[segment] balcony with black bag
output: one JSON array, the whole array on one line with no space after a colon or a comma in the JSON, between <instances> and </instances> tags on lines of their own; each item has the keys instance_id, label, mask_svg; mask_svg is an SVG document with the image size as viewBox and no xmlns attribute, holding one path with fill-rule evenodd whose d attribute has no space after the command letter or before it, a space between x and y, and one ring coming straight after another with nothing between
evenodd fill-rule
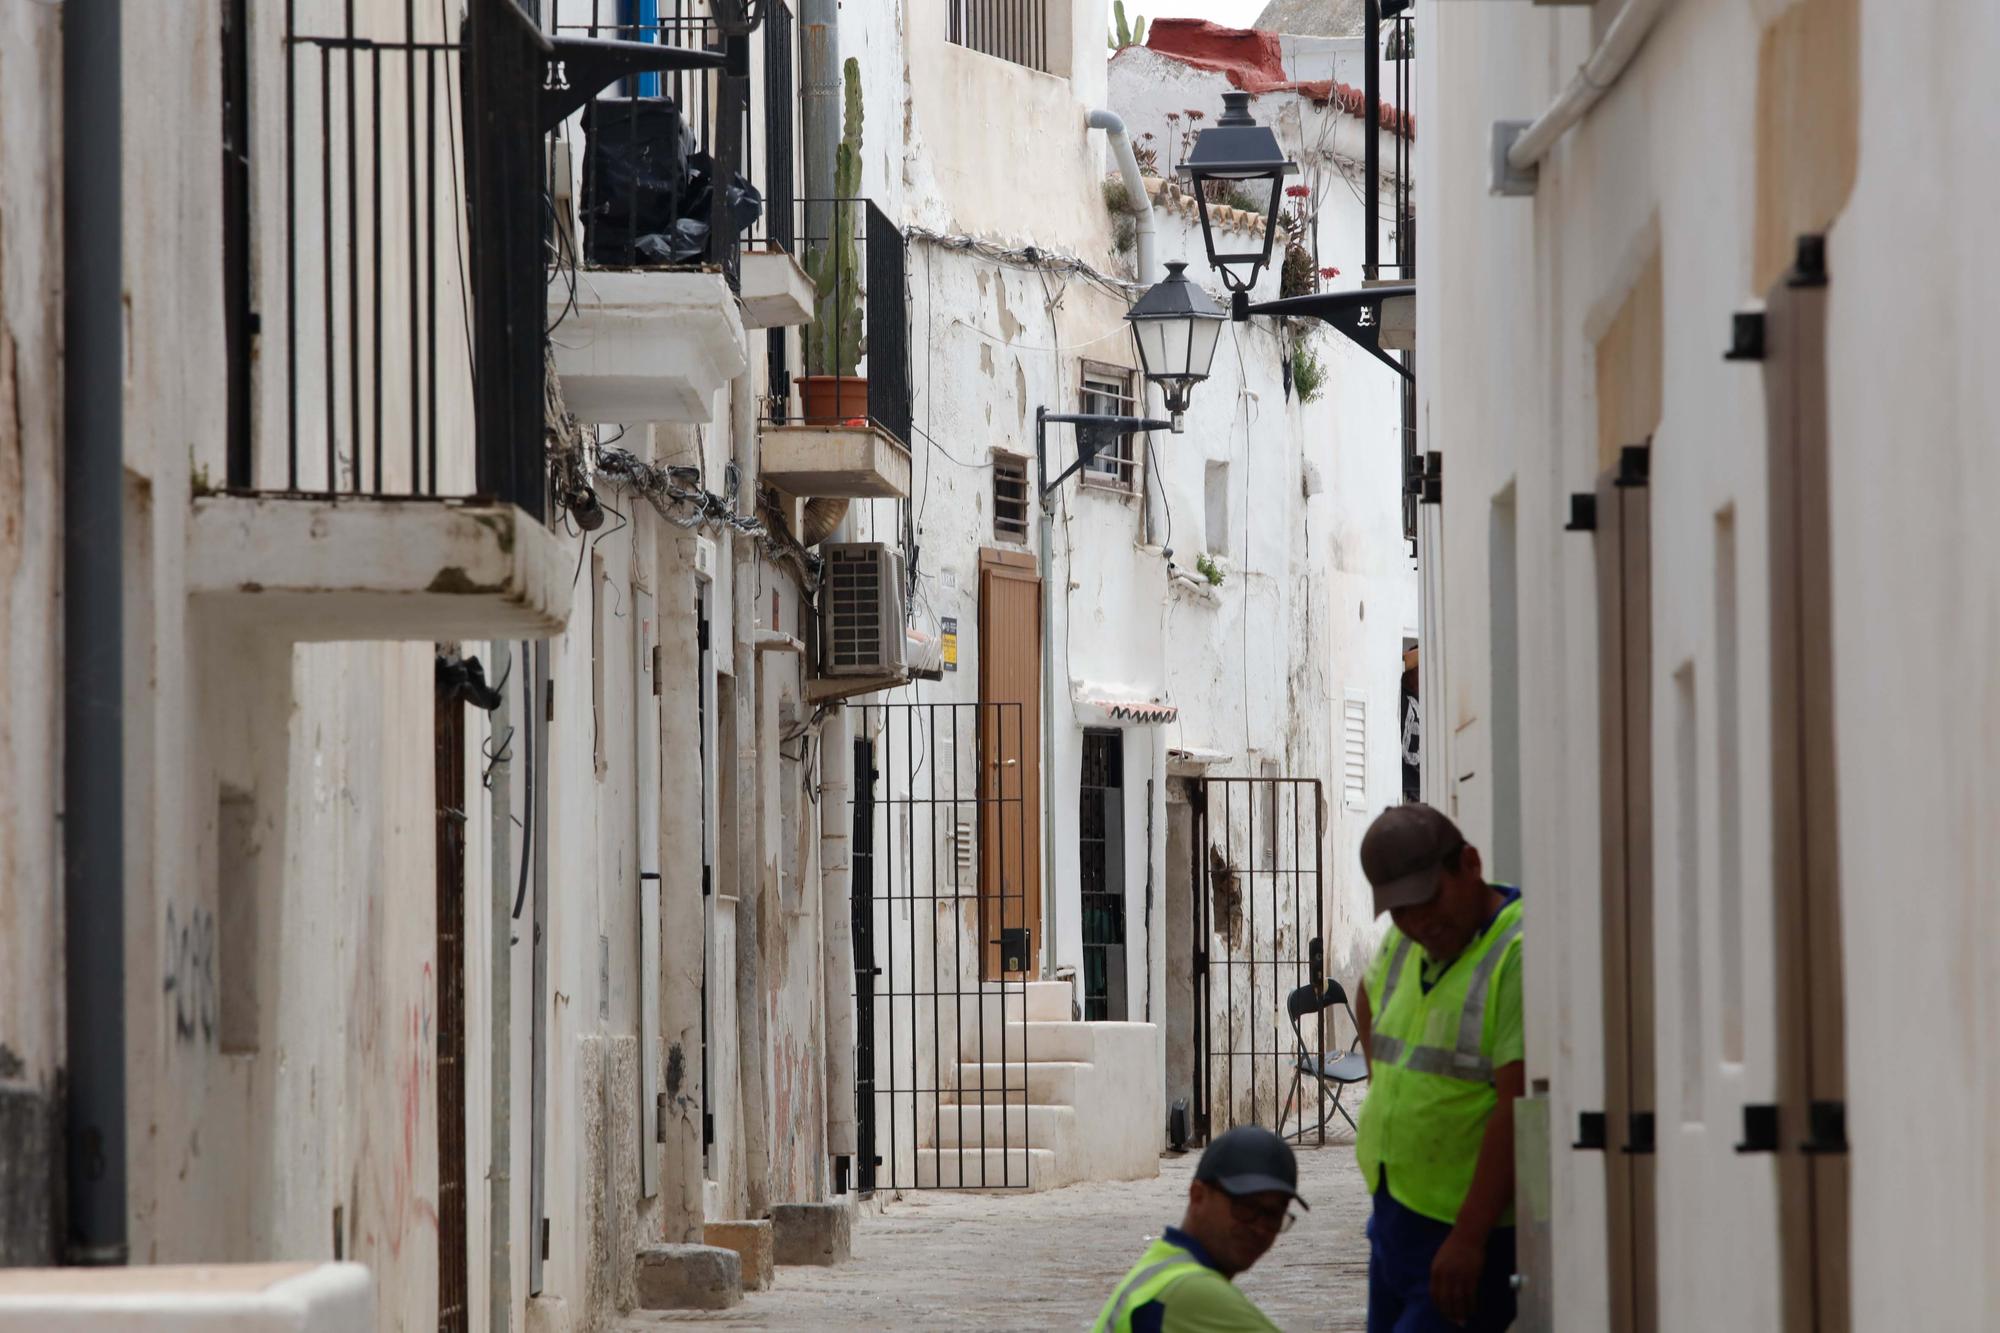
<instances>
[{"instance_id":1,"label":"balcony with black bag","mask_svg":"<svg viewBox=\"0 0 2000 1333\"><path fill-rule=\"evenodd\" d=\"M593 0L553 0L551 18L556 35L585 44L610 40L678 51L677 68L626 77L552 128L546 145L551 224L547 317L565 410L584 423L709 422L720 390L747 367L745 330L803 322L810 314L811 285L787 248L770 244L746 251L745 238L759 235L774 196L789 210L795 108L791 23L784 13L746 15L742 0L663 0L637 24L599 22ZM750 94L752 72L761 73L766 89L761 181L744 173L758 131ZM755 20L763 19L760 41L751 39Z\"/></svg>"},{"instance_id":2,"label":"balcony with black bag","mask_svg":"<svg viewBox=\"0 0 2000 1333\"><path fill-rule=\"evenodd\" d=\"M227 338L227 431L221 443L196 442L187 552L190 594L206 613L295 640L535 638L560 632L567 619L575 551L552 530L548 450L548 219L546 136L606 85L644 72L721 59L660 46L551 37L512 0L470 0L428 10L390 0L294 0L276 23L252 24L246 4L225 29L223 259Z\"/></svg>"}]
</instances>

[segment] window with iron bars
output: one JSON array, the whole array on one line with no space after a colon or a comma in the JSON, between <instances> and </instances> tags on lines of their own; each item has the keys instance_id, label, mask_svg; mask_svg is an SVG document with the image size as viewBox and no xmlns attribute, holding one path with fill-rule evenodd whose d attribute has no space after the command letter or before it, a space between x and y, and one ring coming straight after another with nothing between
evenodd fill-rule
<instances>
[{"instance_id":1,"label":"window with iron bars","mask_svg":"<svg viewBox=\"0 0 2000 1333\"><path fill-rule=\"evenodd\" d=\"M1139 450L1143 447L1141 435L1082 427L1078 428L1079 445L1095 440L1098 448L1080 476L1088 484L1130 492L1137 488ZM1079 396L1081 413L1131 416L1137 413L1132 371L1101 363L1085 362Z\"/></svg>"},{"instance_id":2,"label":"window with iron bars","mask_svg":"<svg viewBox=\"0 0 2000 1333\"><path fill-rule=\"evenodd\" d=\"M1052 73L1048 57L1050 42L1048 0L949 0L949 41L1009 62Z\"/></svg>"},{"instance_id":3,"label":"window with iron bars","mask_svg":"<svg viewBox=\"0 0 2000 1333\"><path fill-rule=\"evenodd\" d=\"M1122 1021L1127 1017L1125 976L1124 847L1122 773L1122 732L1091 729L1084 733L1080 783L1079 854L1084 976L1084 1016L1087 1021Z\"/></svg>"},{"instance_id":4,"label":"window with iron bars","mask_svg":"<svg viewBox=\"0 0 2000 1333\"><path fill-rule=\"evenodd\" d=\"M1027 460L1019 456L995 453L993 460L993 529L995 540L1025 544L1028 534L1028 475Z\"/></svg>"}]
</instances>

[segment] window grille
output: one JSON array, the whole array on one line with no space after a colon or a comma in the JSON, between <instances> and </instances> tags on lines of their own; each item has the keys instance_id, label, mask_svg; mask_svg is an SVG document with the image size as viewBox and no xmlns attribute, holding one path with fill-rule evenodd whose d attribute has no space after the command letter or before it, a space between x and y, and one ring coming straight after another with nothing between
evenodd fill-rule
<instances>
[{"instance_id":1,"label":"window grille","mask_svg":"<svg viewBox=\"0 0 2000 1333\"><path fill-rule=\"evenodd\" d=\"M1000 59L1046 72L1049 68L1047 56L1049 29L1047 0L950 0L949 41Z\"/></svg>"},{"instance_id":2,"label":"window grille","mask_svg":"<svg viewBox=\"0 0 2000 1333\"><path fill-rule=\"evenodd\" d=\"M995 454L993 466L994 488L994 535L997 540L1025 543L1028 535L1028 479L1026 458Z\"/></svg>"}]
</instances>

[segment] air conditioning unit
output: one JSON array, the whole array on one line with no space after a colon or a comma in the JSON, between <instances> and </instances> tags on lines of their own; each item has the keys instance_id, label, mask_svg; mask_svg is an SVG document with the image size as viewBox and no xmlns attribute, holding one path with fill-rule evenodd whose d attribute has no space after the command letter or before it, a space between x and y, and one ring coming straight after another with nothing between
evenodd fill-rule
<instances>
[{"instance_id":1,"label":"air conditioning unit","mask_svg":"<svg viewBox=\"0 0 2000 1333\"><path fill-rule=\"evenodd\" d=\"M821 609L822 674L828 677L900 677L906 670L903 557L884 543L828 543L820 549L824 561Z\"/></svg>"}]
</instances>

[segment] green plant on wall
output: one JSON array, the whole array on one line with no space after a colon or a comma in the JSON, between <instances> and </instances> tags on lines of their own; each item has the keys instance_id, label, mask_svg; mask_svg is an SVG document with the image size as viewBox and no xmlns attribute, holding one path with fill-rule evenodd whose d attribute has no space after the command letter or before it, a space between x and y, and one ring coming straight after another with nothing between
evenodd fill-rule
<instances>
[{"instance_id":1,"label":"green plant on wall","mask_svg":"<svg viewBox=\"0 0 2000 1333\"><path fill-rule=\"evenodd\" d=\"M1224 583L1225 574L1221 567L1213 557L1204 553L1197 556L1196 567L1197 571L1211 586L1218 587Z\"/></svg>"},{"instance_id":2,"label":"green plant on wall","mask_svg":"<svg viewBox=\"0 0 2000 1333\"><path fill-rule=\"evenodd\" d=\"M807 362L808 374L854 376L865 351L861 306L861 268L857 238L863 117L859 61L851 57L844 63L844 127L835 162L835 193L830 240L817 245L807 261L807 270L816 287L814 321L807 333Z\"/></svg>"},{"instance_id":3,"label":"green plant on wall","mask_svg":"<svg viewBox=\"0 0 2000 1333\"><path fill-rule=\"evenodd\" d=\"M1311 404L1319 398L1324 388L1325 368L1316 349L1308 336L1300 336L1294 342L1290 353L1292 386L1302 404Z\"/></svg>"},{"instance_id":4,"label":"green plant on wall","mask_svg":"<svg viewBox=\"0 0 2000 1333\"><path fill-rule=\"evenodd\" d=\"M1123 0L1114 0L1113 7L1115 26L1108 36L1108 45L1113 51L1144 44L1147 21L1143 16L1136 16L1128 27Z\"/></svg>"}]
</instances>

